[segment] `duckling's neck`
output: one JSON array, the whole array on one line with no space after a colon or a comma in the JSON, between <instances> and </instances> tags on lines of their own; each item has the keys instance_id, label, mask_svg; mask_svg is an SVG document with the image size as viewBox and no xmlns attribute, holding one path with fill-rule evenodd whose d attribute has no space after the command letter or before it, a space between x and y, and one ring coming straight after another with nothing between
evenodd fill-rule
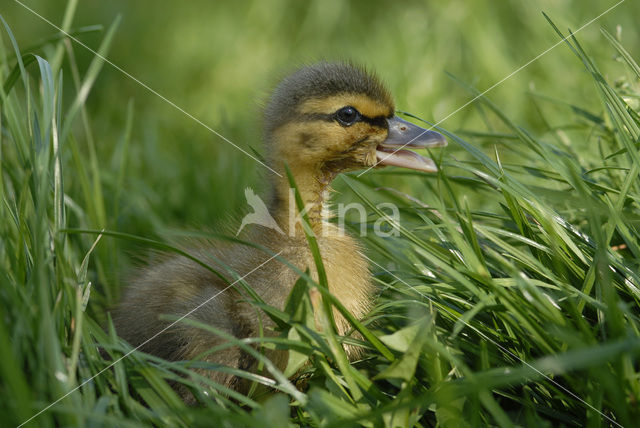
<instances>
[{"instance_id":1,"label":"duckling's neck","mask_svg":"<svg viewBox=\"0 0 640 428\"><path fill-rule=\"evenodd\" d=\"M295 181L298 193L305 206L305 213L308 217L310 225L317 236L326 231L327 223L329 217L328 198L331 180L336 177L334 173L324 171L320 168L306 169L291 170ZM282 178L278 177L272 184L272 194L269 209L274 218L285 234L289 236L304 237L300 212L296 204L296 191L290 185L283 170Z\"/></svg>"}]
</instances>

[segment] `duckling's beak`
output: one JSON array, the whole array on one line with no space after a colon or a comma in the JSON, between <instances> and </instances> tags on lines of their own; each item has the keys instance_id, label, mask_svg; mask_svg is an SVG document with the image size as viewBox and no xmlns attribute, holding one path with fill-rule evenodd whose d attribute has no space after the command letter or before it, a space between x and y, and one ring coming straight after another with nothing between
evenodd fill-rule
<instances>
[{"instance_id":1,"label":"duckling's beak","mask_svg":"<svg viewBox=\"0 0 640 428\"><path fill-rule=\"evenodd\" d=\"M447 146L447 142L444 136L437 132L432 130L427 130L404 120L396 116L386 120L388 123L388 135L385 141L378 145L376 149L376 153L378 165L387 165L398 166L421 171L432 172L436 172L437 168L433 160L419 155L409 150L403 148L418 149Z\"/></svg>"}]
</instances>

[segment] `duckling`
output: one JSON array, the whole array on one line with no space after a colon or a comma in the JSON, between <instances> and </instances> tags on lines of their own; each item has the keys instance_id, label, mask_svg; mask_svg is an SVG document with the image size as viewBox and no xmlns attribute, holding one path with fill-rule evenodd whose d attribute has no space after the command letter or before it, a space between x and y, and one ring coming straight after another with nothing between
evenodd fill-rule
<instances>
[{"instance_id":1,"label":"duckling","mask_svg":"<svg viewBox=\"0 0 640 428\"><path fill-rule=\"evenodd\" d=\"M442 146L446 144L445 138L437 132L421 128L396 116L393 98L376 76L360 67L347 63L320 62L297 70L278 85L266 105L264 115L264 137L267 164L276 173L268 176L269 192L265 196L266 206L275 223L243 224L242 238L267 248L303 271L308 269L317 280L314 262L293 200L295 196L286 177L285 164L290 169L307 212L309 223L316 236L331 293L357 318L365 316L372 306L375 291L366 259L358 242L327 220L327 200L331 182L341 172L378 166L392 165L430 172L437 171L434 162L402 147L419 148ZM248 353L233 345L212 353L211 349L226 341L214 334L184 323L171 324L164 315L180 317L188 313L191 318L237 338L256 337L275 334L272 321L244 298L239 288L228 285L241 276L268 305L282 309L299 275L293 270L260 249L238 244L202 245L190 251L191 255L222 272L236 272L226 282L206 268L186 257L168 257L159 263L141 270L125 291L121 302L113 312L113 321L119 336L144 351L169 360L188 360L198 358L237 369L255 371L256 362ZM247 383L225 371L199 370L205 375L228 388L245 392ZM351 330L349 324L337 311L334 315L338 334L345 335ZM286 351L268 353L275 366L283 370L287 360ZM319 298L312 296L316 322L320 325ZM360 347L348 346L344 348L351 359L358 356ZM182 389L183 398L189 402L190 394Z\"/></svg>"}]
</instances>

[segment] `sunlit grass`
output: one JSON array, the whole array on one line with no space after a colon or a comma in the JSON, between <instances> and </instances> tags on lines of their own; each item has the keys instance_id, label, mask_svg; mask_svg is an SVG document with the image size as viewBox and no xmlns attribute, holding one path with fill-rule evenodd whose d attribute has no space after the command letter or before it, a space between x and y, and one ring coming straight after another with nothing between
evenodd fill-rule
<instances>
[{"instance_id":1,"label":"sunlit grass","mask_svg":"<svg viewBox=\"0 0 640 428\"><path fill-rule=\"evenodd\" d=\"M556 100L553 93L519 93L539 113L540 129L532 130L517 123L501 104L483 97L475 104L484 125L455 132L443 128L451 146L433 156L441 164L438 175L428 175L392 170L342 176L336 184L345 197L365 203L370 212L369 230L385 212L376 206L379 201L393 201L402 211L397 237L381 238L372 233L362 238L381 294L371 314L360 322L352 320L363 341L315 332L308 290L316 286L323 294L325 315L336 301L304 271L283 311L267 307L243 280L238 282L247 299L266 311L282 332L281 337L229 341L255 356L269 377L248 373L236 373L272 389L255 388L245 397L190 372L192 368L230 369L200 362L167 362L132 350L117 339L107 315L119 292L122 261L132 258L123 249L183 251L167 238L167 223L179 223L182 213L153 213L167 189L145 185L145 171L130 168L135 154L147 153L153 168L191 170L192 164L175 164L152 150L133 146L132 133L140 126L130 101L111 154L104 160L93 128L105 125L91 118L87 98L104 64L95 56L81 73L71 47L54 36L37 56L23 53L5 22L6 42L1 44L0 237L0 412L6 425L18 425L45 409L32 423L44 426L102 424L110 426L283 425L288 423L333 426L349 423L373 426L588 425L633 426L639 412L640 386L638 379L640 277L639 211L640 69L618 38L603 31L602 45L625 67L626 75L613 81L598 69L610 65L590 59L589 48L571 37L562 48L564 56L577 58L572 71L590 91L589 102ZM272 347L291 350L290 365L282 374L257 350ZM169 385L181 382L192 390L202 405L188 408ZM349 365L339 344L344 340L367 349L363 359ZM118 20L104 29L97 50L105 55L113 46ZM460 78L455 83L473 97L479 92ZM193 190L201 184L177 181L171 185ZM64 89L60 72L71 75L71 88ZM399 191L395 183L410 182ZM136 185L124 184L128 175Z\"/></svg>"}]
</instances>

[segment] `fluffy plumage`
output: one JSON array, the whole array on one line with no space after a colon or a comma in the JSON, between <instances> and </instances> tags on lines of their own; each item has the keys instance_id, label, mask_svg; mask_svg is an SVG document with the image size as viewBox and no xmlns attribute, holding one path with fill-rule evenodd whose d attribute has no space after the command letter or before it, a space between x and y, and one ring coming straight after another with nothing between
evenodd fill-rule
<instances>
[{"instance_id":1,"label":"fluffy plumage","mask_svg":"<svg viewBox=\"0 0 640 428\"><path fill-rule=\"evenodd\" d=\"M389 92L374 74L357 65L346 63L319 62L313 65L299 69L285 78L277 87L270 99L265 109L265 129L268 139L273 130L288 121L295 120L298 116L296 109L303 102L310 99L324 98L335 95L346 94L360 94L389 107L393 110L393 100Z\"/></svg>"},{"instance_id":2,"label":"fluffy plumage","mask_svg":"<svg viewBox=\"0 0 640 428\"><path fill-rule=\"evenodd\" d=\"M285 163L289 165L303 200L311 209L307 212L316 235L327 274L330 292L359 319L371 308L374 292L367 263L356 240L326 221L323 216L329 184L339 172L375 165L379 150L394 136L394 145L407 127L420 129L406 122L401 131L393 131L389 124L394 120L394 105L388 92L376 77L351 64L323 62L297 71L285 79L276 89L265 110L265 145L269 166L282 174L269 176L271 187L266 206L281 230L248 224L242 231L242 238L265 247L287 259L302 271L317 272L300 225L291 219L297 216L284 170ZM141 346L142 350L170 360L200 359L244 370L255 370L255 360L237 347L230 347L211 353L210 349L225 342L216 335L180 322L150 342L145 341L170 323L161 316L180 317L211 297L216 297L189 316L237 338L260 336L262 327L267 335L276 334L268 317L249 303L239 288L231 288L222 292L228 284L198 263L183 257L169 257L163 261L140 271L131 282L113 315L118 334L132 345ZM190 253L224 274L230 280L249 274L245 279L267 303L281 309L298 277L296 273L279 261L273 260L251 273L254 268L267 260L271 256L252 247L227 243L204 243ZM229 387L244 391L247 385L233 376L216 370L200 372ZM285 350L267 354L281 370L288 359ZM345 319L336 313L337 332L343 336L351 329ZM352 358L359 353L356 347L346 347ZM187 401L194 399L187 390L179 390ZM319 312L317 298L312 296L314 305Z\"/></svg>"}]
</instances>

